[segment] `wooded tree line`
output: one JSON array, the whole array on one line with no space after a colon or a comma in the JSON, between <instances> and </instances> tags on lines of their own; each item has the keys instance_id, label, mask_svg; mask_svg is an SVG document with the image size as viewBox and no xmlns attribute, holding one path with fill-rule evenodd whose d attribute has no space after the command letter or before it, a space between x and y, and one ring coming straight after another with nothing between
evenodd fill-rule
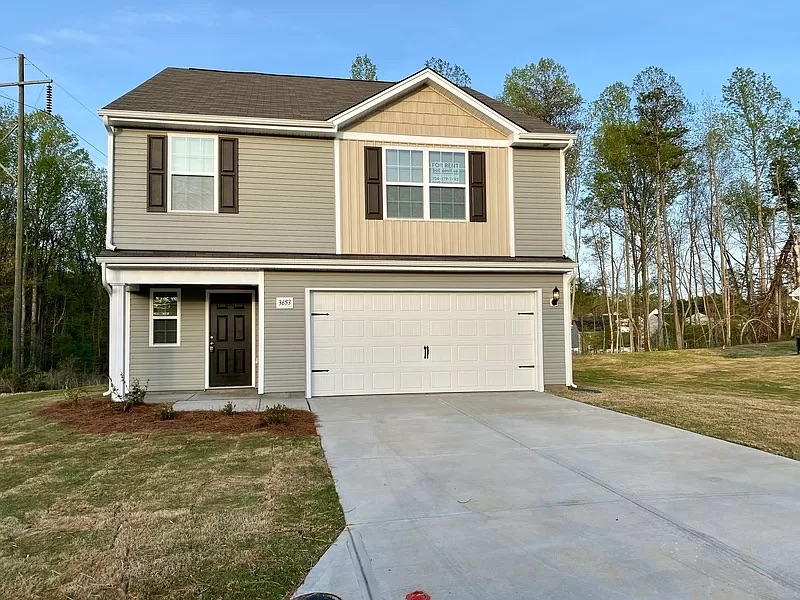
<instances>
[{"instance_id":1,"label":"wooded tree line","mask_svg":"<svg viewBox=\"0 0 800 600\"><path fill-rule=\"evenodd\" d=\"M629 82L612 82L595 100L585 100L563 66L548 58L508 72L499 99L578 136L565 158L570 251L579 264L572 295L575 320L602 324L604 349L644 350L722 345L779 339L800 331L798 304L788 295L800 285L800 241L795 227L800 209L800 121L790 99L783 95L767 74L736 67L718 95L693 104L685 96L678 79L657 66L646 67ZM434 58L426 64L446 76L455 65Z\"/></svg>"},{"instance_id":2,"label":"wooded tree line","mask_svg":"<svg viewBox=\"0 0 800 600\"><path fill-rule=\"evenodd\" d=\"M25 240L23 266L24 278L23 382L14 382L10 372L12 337L12 306L13 302L16 183L12 177L17 160L17 140L14 132L0 144L0 162L12 172L0 171L0 387L40 387L65 384L67 379L80 380L83 374L102 373L107 361L107 295L101 284L99 269L94 260L104 243L106 182L105 170L96 166L60 117L41 111L27 113L25 131L26 189L24 223ZM0 139L16 125L16 105L0 105Z\"/></svg>"}]
</instances>

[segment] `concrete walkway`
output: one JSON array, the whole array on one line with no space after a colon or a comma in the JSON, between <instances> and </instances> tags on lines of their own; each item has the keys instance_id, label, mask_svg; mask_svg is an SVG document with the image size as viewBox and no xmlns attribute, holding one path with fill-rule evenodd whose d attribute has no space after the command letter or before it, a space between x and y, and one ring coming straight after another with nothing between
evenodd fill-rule
<instances>
[{"instance_id":1,"label":"concrete walkway","mask_svg":"<svg viewBox=\"0 0 800 600\"><path fill-rule=\"evenodd\" d=\"M319 416L323 442L349 526L310 573L299 592L329 591L347 600L401 600L411 591L422 589L434 599L489 600L659 598L799 598L800 589L800 463L791 460L545 394L506 393L316 399L310 402Z\"/></svg>"}]
</instances>

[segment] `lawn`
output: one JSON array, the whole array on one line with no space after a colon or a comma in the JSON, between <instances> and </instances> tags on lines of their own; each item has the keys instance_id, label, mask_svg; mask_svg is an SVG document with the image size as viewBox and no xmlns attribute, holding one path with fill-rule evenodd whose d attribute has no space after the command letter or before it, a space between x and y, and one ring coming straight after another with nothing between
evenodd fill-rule
<instances>
[{"instance_id":1,"label":"lawn","mask_svg":"<svg viewBox=\"0 0 800 600\"><path fill-rule=\"evenodd\" d=\"M287 599L343 527L343 518L334 486L317 435L277 435L262 431L249 433L170 432L87 434L37 414L42 405L62 399L60 394L43 393L0 397L0 598L238 598Z\"/></svg>"},{"instance_id":2,"label":"lawn","mask_svg":"<svg viewBox=\"0 0 800 600\"><path fill-rule=\"evenodd\" d=\"M558 389L555 393L577 400L800 460L800 357L795 354L793 341L743 346L726 349L672 351L638 353L579 355L574 357L574 378L579 390Z\"/></svg>"}]
</instances>

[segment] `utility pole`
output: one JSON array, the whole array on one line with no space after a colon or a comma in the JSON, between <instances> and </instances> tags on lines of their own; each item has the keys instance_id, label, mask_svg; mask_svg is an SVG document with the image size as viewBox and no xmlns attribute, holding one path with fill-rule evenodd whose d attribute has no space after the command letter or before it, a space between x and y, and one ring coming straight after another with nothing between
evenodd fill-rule
<instances>
[{"instance_id":1,"label":"utility pole","mask_svg":"<svg viewBox=\"0 0 800 600\"><path fill-rule=\"evenodd\" d=\"M23 273L24 217L25 181L24 130L25 106L25 85L50 84L52 80L25 81L25 59L23 54L18 54L18 81L14 82L0 83L0 87L18 86L17 153L17 160L16 183L17 191L16 214L14 289L12 321L12 368L15 372L21 370L23 365L22 354L22 330L23 314L22 310L23 292Z\"/></svg>"}]
</instances>

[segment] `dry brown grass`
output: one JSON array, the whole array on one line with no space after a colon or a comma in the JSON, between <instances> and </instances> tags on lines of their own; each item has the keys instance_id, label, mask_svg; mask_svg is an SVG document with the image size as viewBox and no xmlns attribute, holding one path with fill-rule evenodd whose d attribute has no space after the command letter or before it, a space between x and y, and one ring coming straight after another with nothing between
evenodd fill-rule
<instances>
[{"instance_id":1,"label":"dry brown grass","mask_svg":"<svg viewBox=\"0 0 800 600\"><path fill-rule=\"evenodd\" d=\"M341 509L316 435L277 435L261 430L248 433L183 431L87 434L36 413L56 397L44 397L12 397L0 399L0 579L0 598L263 598L280 599L288 597L344 525Z\"/></svg>"},{"instance_id":2,"label":"dry brown grass","mask_svg":"<svg viewBox=\"0 0 800 600\"><path fill-rule=\"evenodd\" d=\"M554 389L559 395L771 452L800 460L800 358L793 353L793 342L732 348L727 350L694 350L633 354L576 356L574 362L575 383L580 390Z\"/></svg>"}]
</instances>

